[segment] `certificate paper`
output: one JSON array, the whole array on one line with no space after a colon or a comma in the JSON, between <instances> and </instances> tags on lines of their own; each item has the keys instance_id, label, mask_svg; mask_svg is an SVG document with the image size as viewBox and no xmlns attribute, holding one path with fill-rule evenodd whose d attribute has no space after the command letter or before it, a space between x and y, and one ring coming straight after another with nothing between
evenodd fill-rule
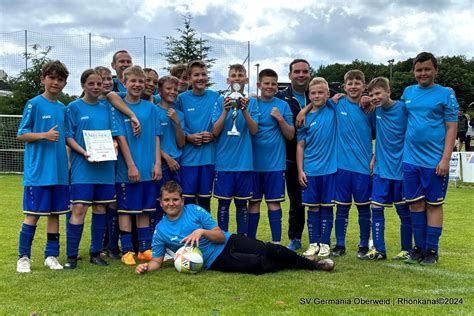
<instances>
[{"instance_id":1,"label":"certificate paper","mask_svg":"<svg viewBox=\"0 0 474 316\"><path fill-rule=\"evenodd\" d=\"M110 130L83 130L83 134L87 153L89 154L88 161L97 161L95 162L106 161L117 160L117 158Z\"/></svg>"}]
</instances>

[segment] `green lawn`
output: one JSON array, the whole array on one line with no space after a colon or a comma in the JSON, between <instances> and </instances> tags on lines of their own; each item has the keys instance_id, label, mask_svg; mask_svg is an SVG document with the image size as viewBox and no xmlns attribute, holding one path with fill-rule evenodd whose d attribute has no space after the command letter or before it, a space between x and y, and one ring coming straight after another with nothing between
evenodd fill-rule
<instances>
[{"instance_id":1,"label":"green lawn","mask_svg":"<svg viewBox=\"0 0 474 316\"><path fill-rule=\"evenodd\" d=\"M16 175L0 175L0 250L0 314L14 314L27 315L34 312L41 314L178 314L242 315L247 314L365 314L447 314L472 314L474 310L474 266L473 262L474 246L473 220L474 216L474 188L451 188L448 193L439 264L434 267L411 266L388 260L384 262L361 262L355 258L358 238L357 212L352 210L348 232L348 254L337 260L336 270L332 273L297 271L289 271L258 276L207 271L194 275L179 274L169 265L160 271L146 275L136 275L131 267L127 267L115 260L106 268L94 266L88 263L89 230L85 230L84 240L81 246L81 254L86 260L80 261L77 270L48 271L43 265L43 249L45 241L45 219L40 221L33 247L32 274L19 274L15 272L19 232L22 219L22 194L21 177ZM389 258L399 251L398 222L394 209L388 209L386 238ZM399 298L421 299L454 298L463 300L461 305L403 305L397 304ZM261 239L268 240L270 235L265 213L263 213L259 235ZM390 305L361 304L360 299L390 299ZM315 304L315 299L334 300L348 299L352 304ZM61 235L61 262L65 262L65 234L62 220ZM283 231L287 231L287 219L285 215ZM306 231L302 242L307 246ZM287 243L285 233L283 243Z\"/></svg>"}]
</instances>

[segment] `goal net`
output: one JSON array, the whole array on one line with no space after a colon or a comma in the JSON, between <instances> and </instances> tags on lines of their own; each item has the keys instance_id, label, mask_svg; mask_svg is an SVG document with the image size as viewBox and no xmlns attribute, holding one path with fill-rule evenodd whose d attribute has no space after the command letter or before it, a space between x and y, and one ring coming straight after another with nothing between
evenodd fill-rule
<instances>
[{"instance_id":1,"label":"goal net","mask_svg":"<svg viewBox=\"0 0 474 316\"><path fill-rule=\"evenodd\" d=\"M24 144L16 140L16 136L19 124L22 117L21 115L0 115L0 173L23 173Z\"/></svg>"}]
</instances>

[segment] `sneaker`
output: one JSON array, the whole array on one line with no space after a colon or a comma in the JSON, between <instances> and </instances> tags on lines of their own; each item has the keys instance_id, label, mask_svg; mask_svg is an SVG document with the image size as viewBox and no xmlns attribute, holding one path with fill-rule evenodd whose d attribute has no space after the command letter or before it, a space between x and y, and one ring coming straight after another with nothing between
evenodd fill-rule
<instances>
[{"instance_id":1,"label":"sneaker","mask_svg":"<svg viewBox=\"0 0 474 316\"><path fill-rule=\"evenodd\" d=\"M361 259L362 257L366 256L369 251L369 247L367 247L359 246L359 249L357 254L357 258Z\"/></svg>"},{"instance_id":2,"label":"sneaker","mask_svg":"<svg viewBox=\"0 0 474 316\"><path fill-rule=\"evenodd\" d=\"M325 257L329 256L331 252L330 250L330 246L327 244L320 244L319 247L319 251L318 256L321 257Z\"/></svg>"},{"instance_id":3,"label":"sneaker","mask_svg":"<svg viewBox=\"0 0 474 316\"><path fill-rule=\"evenodd\" d=\"M75 269L77 266L77 258L68 258L66 263L64 264L64 268L67 269Z\"/></svg>"},{"instance_id":4,"label":"sneaker","mask_svg":"<svg viewBox=\"0 0 474 316\"><path fill-rule=\"evenodd\" d=\"M384 252L380 252L375 249L370 249L366 254L358 258L362 260L383 260L387 259L386 253Z\"/></svg>"},{"instance_id":5,"label":"sneaker","mask_svg":"<svg viewBox=\"0 0 474 316\"><path fill-rule=\"evenodd\" d=\"M438 260L438 252L432 249L427 249L426 253L424 257L420 263L420 265L427 266L431 266L437 264Z\"/></svg>"},{"instance_id":6,"label":"sneaker","mask_svg":"<svg viewBox=\"0 0 474 316\"><path fill-rule=\"evenodd\" d=\"M133 252L128 252L124 254L123 254L121 258L121 260L124 264L129 265L136 265L136 262L134 257L135 253Z\"/></svg>"},{"instance_id":7,"label":"sneaker","mask_svg":"<svg viewBox=\"0 0 474 316\"><path fill-rule=\"evenodd\" d=\"M346 251L346 248L343 246L336 245L333 249L330 256L337 257L344 255Z\"/></svg>"},{"instance_id":8,"label":"sneaker","mask_svg":"<svg viewBox=\"0 0 474 316\"><path fill-rule=\"evenodd\" d=\"M409 251L403 250L399 252L396 256L392 257L392 260L404 260L408 259L410 254Z\"/></svg>"},{"instance_id":9,"label":"sneaker","mask_svg":"<svg viewBox=\"0 0 474 316\"><path fill-rule=\"evenodd\" d=\"M308 248L303 254L305 256L314 256L318 254L320 249L319 244L317 243L311 243Z\"/></svg>"},{"instance_id":10,"label":"sneaker","mask_svg":"<svg viewBox=\"0 0 474 316\"><path fill-rule=\"evenodd\" d=\"M17 266L16 271L20 273L30 273L31 271L31 259L27 256L23 256L17 260Z\"/></svg>"},{"instance_id":11,"label":"sneaker","mask_svg":"<svg viewBox=\"0 0 474 316\"><path fill-rule=\"evenodd\" d=\"M45 259L44 264L44 265L48 267L53 270L59 270L63 269L63 267L59 262L57 259L58 258L53 256L49 256Z\"/></svg>"},{"instance_id":12,"label":"sneaker","mask_svg":"<svg viewBox=\"0 0 474 316\"><path fill-rule=\"evenodd\" d=\"M318 268L318 270L328 271L332 271L333 270L335 266L335 262L333 260L329 259L322 259L318 261L316 261L316 264Z\"/></svg>"},{"instance_id":13,"label":"sneaker","mask_svg":"<svg viewBox=\"0 0 474 316\"><path fill-rule=\"evenodd\" d=\"M424 256L422 251L420 248L414 247L414 249L410 252L409 256L404 262L404 263L409 264L415 264L419 263L423 260Z\"/></svg>"},{"instance_id":14,"label":"sneaker","mask_svg":"<svg viewBox=\"0 0 474 316\"><path fill-rule=\"evenodd\" d=\"M143 252L139 252L137 258L139 260L151 261L152 259L152 252L151 250L147 250Z\"/></svg>"},{"instance_id":15,"label":"sneaker","mask_svg":"<svg viewBox=\"0 0 474 316\"><path fill-rule=\"evenodd\" d=\"M301 244L301 240L297 239L292 239L288 245L287 248L293 251L296 251L300 249L302 245Z\"/></svg>"}]
</instances>

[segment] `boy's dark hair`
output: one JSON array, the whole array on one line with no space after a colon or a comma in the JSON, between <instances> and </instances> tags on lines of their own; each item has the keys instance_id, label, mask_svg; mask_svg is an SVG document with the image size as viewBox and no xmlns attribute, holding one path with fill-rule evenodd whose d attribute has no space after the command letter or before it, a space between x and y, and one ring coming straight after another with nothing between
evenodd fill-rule
<instances>
[{"instance_id":1,"label":"boy's dark hair","mask_svg":"<svg viewBox=\"0 0 474 316\"><path fill-rule=\"evenodd\" d=\"M165 84L163 83L170 82L174 84L177 85L179 84L179 79L177 77L169 75L165 75L165 76L159 78L158 83L158 87L160 88Z\"/></svg>"},{"instance_id":2,"label":"boy's dark hair","mask_svg":"<svg viewBox=\"0 0 474 316\"><path fill-rule=\"evenodd\" d=\"M154 72L159 78L158 72L152 68L143 68L143 71L147 74L150 72Z\"/></svg>"},{"instance_id":3,"label":"boy's dark hair","mask_svg":"<svg viewBox=\"0 0 474 316\"><path fill-rule=\"evenodd\" d=\"M388 92L390 89L389 79L388 79L385 77L377 77L373 79L372 79L368 85L367 90L370 93L373 89L377 88L381 88Z\"/></svg>"},{"instance_id":4,"label":"boy's dark hair","mask_svg":"<svg viewBox=\"0 0 474 316\"><path fill-rule=\"evenodd\" d=\"M175 193L175 192L179 193L180 197L184 196L183 195L182 189L180 185L175 181L172 180L167 182L161 187L160 192L160 199L162 196L164 191L168 192L169 193Z\"/></svg>"},{"instance_id":5,"label":"boy's dark hair","mask_svg":"<svg viewBox=\"0 0 474 316\"><path fill-rule=\"evenodd\" d=\"M130 55L128 51L126 50L120 50L116 52L113 55L113 57L112 62L114 63L116 62L116 58L118 54L122 53L126 53Z\"/></svg>"},{"instance_id":6,"label":"boy's dark hair","mask_svg":"<svg viewBox=\"0 0 474 316\"><path fill-rule=\"evenodd\" d=\"M86 82L89 76L93 75L94 74L100 77L101 79L100 73L94 69L86 69L81 75L80 79L81 85L84 85Z\"/></svg>"},{"instance_id":7,"label":"boy's dark hair","mask_svg":"<svg viewBox=\"0 0 474 316\"><path fill-rule=\"evenodd\" d=\"M177 64L171 67L170 71L170 75L179 78L181 78L183 74L187 74L187 67L185 64L181 63L179 64Z\"/></svg>"},{"instance_id":8,"label":"boy's dark hair","mask_svg":"<svg viewBox=\"0 0 474 316\"><path fill-rule=\"evenodd\" d=\"M296 63L302 62L307 64L309 68L310 66L310 65L308 61L304 59L295 59L290 63L289 68L290 74L292 71L292 66Z\"/></svg>"},{"instance_id":9,"label":"boy's dark hair","mask_svg":"<svg viewBox=\"0 0 474 316\"><path fill-rule=\"evenodd\" d=\"M201 60L193 60L188 63L187 72L188 76L189 75L191 74L192 68L196 67L201 68L207 68L206 64Z\"/></svg>"},{"instance_id":10,"label":"boy's dark hair","mask_svg":"<svg viewBox=\"0 0 474 316\"><path fill-rule=\"evenodd\" d=\"M42 66L41 73L42 77L51 76L57 76L61 78L66 79L68 78L69 72L67 68L63 63L58 60L54 60L46 63Z\"/></svg>"},{"instance_id":11,"label":"boy's dark hair","mask_svg":"<svg viewBox=\"0 0 474 316\"><path fill-rule=\"evenodd\" d=\"M258 75L258 81L261 82L264 76L265 77L273 77L277 79L278 81L278 75L274 70L270 69L263 69Z\"/></svg>"},{"instance_id":12,"label":"boy's dark hair","mask_svg":"<svg viewBox=\"0 0 474 316\"><path fill-rule=\"evenodd\" d=\"M413 61L412 68L413 70L414 68L416 63L421 63L426 61L431 60L435 69L438 69L438 65L437 60L433 54L429 52L422 52L417 55Z\"/></svg>"},{"instance_id":13,"label":"boy's dark hair","mask_svg":"<svg viewBox=\"0 0 474 316\"><path fill-rule=\"evenodd\" d=\"M359 70L355 69L356 70L349 70L344 76L344 83L345 83L349 80L359 80L363 82L365 85L365 76L363 72Z\"/></svg>"},{"instance_id":14,"label":"boy's dark hair","mask_svg":"<svg viewBox=\"0 0 474 316\"><path fill-rule=\"evenodd\" d=\"M245 67L241 64L233 64L229 65L229 74L231 70L234 70L238 72L242 72L246 75L247 73Z\"/></svg>"}]
</instances>

